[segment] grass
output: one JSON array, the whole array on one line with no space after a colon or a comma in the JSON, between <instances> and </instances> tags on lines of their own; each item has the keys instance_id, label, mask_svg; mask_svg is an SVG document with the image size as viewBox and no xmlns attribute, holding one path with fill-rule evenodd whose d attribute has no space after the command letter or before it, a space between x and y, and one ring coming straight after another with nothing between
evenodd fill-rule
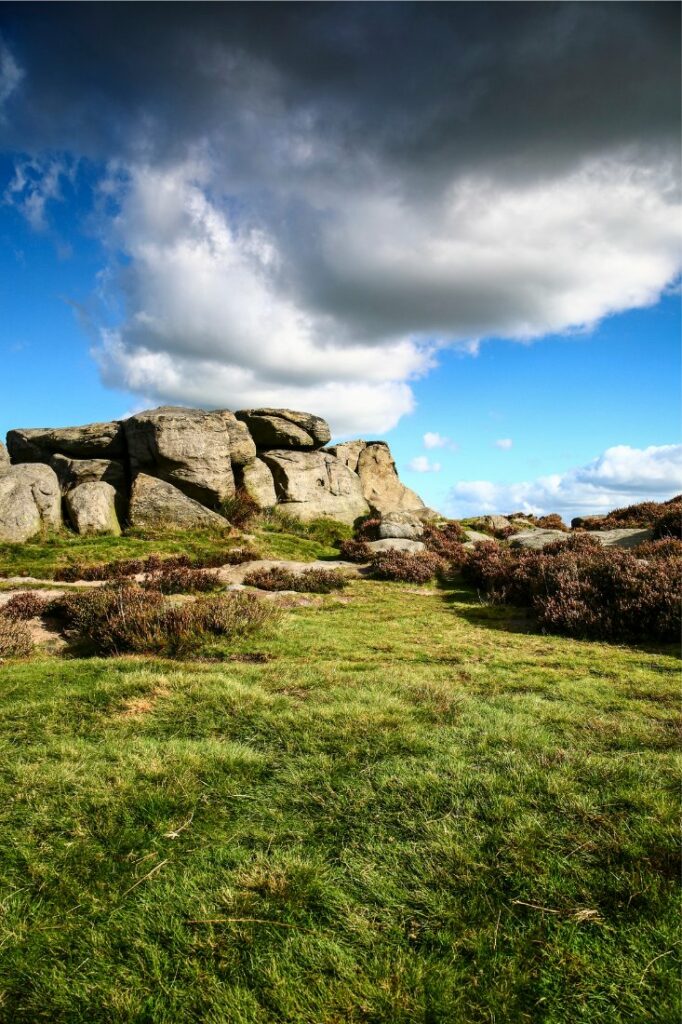
<instances>
[{"instance_id":1,"label":"grass","mask_svg":"<svg viewBox=\"0 0 682 1024\"><path fill-rule=\"evenodd\" d=\"M142 558L154 553L165 555L175 554L204 555L244 545L239 537L229 538L213 531L188 531L161 534L157 537L130 532L120 537L80 537L68 531L63 531L50 537L20 544L0 544L0 576L31 576L37 578L52 578L55 569L77 561L90 564L133 558ZM324 535L322 543L313 532L300 536L278 531L277 524L259 524L249 531L256 538L255 542L264 557L292 560L311 561L322 558L338 557L338 552Z\"/></svg>"},{"instance_id":2,"label":"grass","mask_svg":"<svg viewBox=\"0 0 682 1024\"><path fill-rule=\"evenodd\" d=\"M666 1022L678 1019L677 786L678 662L671 651L645 651L526 633L518 611L482 608L466 593L388 583L354 582L343 597L288 612L277 634L240 641L223 664L138 658L70 660L46 657L0 665L0 949L0 1019L33 1024L185 1024L417 1024Z\"/></svg>"}]
</instances>

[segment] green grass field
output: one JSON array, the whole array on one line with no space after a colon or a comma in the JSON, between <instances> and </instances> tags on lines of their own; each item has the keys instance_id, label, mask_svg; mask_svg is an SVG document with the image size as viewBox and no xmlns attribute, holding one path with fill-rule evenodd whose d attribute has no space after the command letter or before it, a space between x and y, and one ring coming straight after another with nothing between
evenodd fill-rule
<instances>
[{"instance_id":1,"label":"green grass field","mask_svg":"<svg viewBox=\"0 0 682 1024\"><path fill-rule=\"evenodd\" d=\"M483 607L467 592L359 581L321 605L288 611L274 633L251 639L225 654L232 660L176 662L134 658L84 660L42 656L0 665L0 912L0 1021L63 1024L300 1024L447 1024L672 1022L679 1018L678 787L679 663L672 651L631 649L536 635L518 612ZM312 539L269 540L300 551Z\"/></svg>"}]
</instances>

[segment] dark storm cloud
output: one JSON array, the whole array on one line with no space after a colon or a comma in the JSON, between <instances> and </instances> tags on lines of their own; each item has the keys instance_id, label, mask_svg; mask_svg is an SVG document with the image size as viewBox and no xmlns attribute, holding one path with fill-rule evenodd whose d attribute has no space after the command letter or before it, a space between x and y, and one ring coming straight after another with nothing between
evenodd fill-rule
<instances>
[{"instance_id":1,"label":"dark storm cloud","mask_svg":"<svg viewBox=\"0 0 682 1024\"><path fill-rule=\"evenodd\" d=\"M679 5L671 3L257 4L86 4L5 4L0 17L3 35L28 76L6 136L9 144L21 147L75 148L106 157L145 143L158 154L171 153L202 136L237 132L248 137L249 118L298 116L335 140L337 158L349 163L358 152L376 155L397 173L451 173L453 168L483 163L542 166L587 151L630 143L670 143L679 130Z\"/></svg>"},{"instance_id":2,"label":"dark storm cloud","mask_svg":"<svg viewBox=\"0 0 682 1024\"><path fill-rule=\"evenodd\" d=\"M679 6L673 3L607 3L6 4L0 8L0 133L4 150L15 154L16 170L3 195L40 231L83 156L103 167L95 190L100 232L112 257L108 276L125 313L116 330L103 331L99 358L106 381L153 397L204 404L308 406L326 413L340 430L384 430L413 405L409 380L433 367L435 350L445 344L475 345L490 336L526 339L591 325L610 313L655 302L679 268Z\"/></svg>"}]
</instances>

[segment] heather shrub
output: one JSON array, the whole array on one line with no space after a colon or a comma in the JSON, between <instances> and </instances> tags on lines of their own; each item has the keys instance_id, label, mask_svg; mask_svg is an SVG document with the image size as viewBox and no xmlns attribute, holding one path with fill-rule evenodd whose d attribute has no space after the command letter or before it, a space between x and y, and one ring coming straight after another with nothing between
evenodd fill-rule
<instances>
[{"instance_id":1,"label":"heather shrub","mask_svg":"<svg viewBox=\"0 0 682 1024\"><path fill-rule=\"evenodd\" d=\"M658 539L667 537L672 538L682 539L682 506L676 505L669 509L659 516L654 525L654 538Z\"/></svg>"},{"instance_id":2,"label":"heather shrub","mask_svg":"<svg viewBox=\"0 0 682 1024\"><path fill-rule=\"evenodd\" d=\"M287 512L283 507L279 506L262 515L263 526L272 531L288 533L305 539L312 540L326 547L337 547L342 540L350 539L352 535L352 528L329 517L320 517L307 521L303 521Z\"/></svg>"},{"instance_id":3,"label":"heather shrub","mask_svg":"<svg viewBox=\"0 0 682 1024\"><path fill-rule=\"evenodd\" d=\"M204 570L182 566L169 566L162 565L159 569L149 573L145 577L143 585L146 589L157 590L164 594L187 593L205 593L219 589L222 585L217 573L209 570Z\"/></svg>"},{"instance_id":4,"label":"heather shrub","mask_svg":"<svg viewBox=\"0 0 682 1024\"><path fill-rule=\"evenodd\" d=\"M233 566L238 565L261 558L261 554L257 549L250 547L241 547L226 552L221 556L221 561L215 565L229 565Z\"/></svg>"},{"instance_id":5,"label":"heather shrub","mask_svg":"<svg viewBox=\"0 0 682 1024\"><path fill-rule=\"evenodd\" d=\"M558 513L552 513L538 518L532 517L534 524L541 528L557 530L568 531L568 528Z\"/></svg>"},{"instance_id":6,"label":"heather shrub","mask_svg":"<svg viewBox=\"0 0 682 1024\"><path fill-rule=\"evenodd\" d=\"M300 573L296 573L281 567L274 567L269 569L264 568L255 570L245 576L243 582L247 585L253 586L265 591L287 591L325 593L344 588L348 583L348 579L340 571L317 569L310 569Z\"/></svg>"},{"instance_id":7,"label":"heather shrub","mask_svg":"<svg viewBox=\"0 0 682 1024\"><path fill-rule=\"evenodd\" d=\"M52 610L61 617L65 627L73 636L98 654L144 653L177 656L194 652L209 640L217 637L231 639L247 635L274 621L276 612L252 595L232 593L175 605L168 604L159 590L148 590L131 582L101 588L93 594L71 594L55 602Z\"/></svg>"},{"instance_id":8,"label":"heather shrub","mask_svg":"<svg viewBox=\"0 0 682 1024\"><path fill-rule=\"evenodd\" d=\"M0 658L25 656L31 653L33 649L33 642L30 631L25 622L0 613Z\"/></svg>"},{"instance_id":9,"label":"heather shrub","mask_svg":"<svg viewBox=\"0 0 682 1024\"><path fill-rule=\"evenodd\" d=\"M342 559L354 563L364 563L369 561L372 554L371 550L364 541L346 540L339 543L339 552Z\"/></svg>"},{"instance_id":10,"label":"heather shrub","mask_svg":"<svg viewBox=\"0 0 682 1024\"><path fill-rule=\"evenodd\" d=\"M577 554L586 554L602 550L602 545L596 537L587 533L580 532L576 533L569 533L565 539L557 539L544 546L541 554L549 556L569 552L573 552Z\"/></svg>"},{"instance_id":11,"label":"heather shrub","mask_svg":"<svg viewBox=\"0 0 682 1024\"><path fill-rule=\"evenodd\" d=\"M153 554L144 559L127 559L95 564L84 563L76 561L55 570L54 579L62 582L123 580L132 576L186 568L190 569L215 568L227 564L234 565L259 557L258 551L248 548L228 549L209 554L192 557L183 554L162 556L157 554Z\"/></svg>"},{"instance_id":12,"label":"heather shrub","mask_svg":"<svg viewBox=\"0 0 682 1024\"><path fill-rule=\"evenodd\" d=\"M682 536L682 494L664 502L645 502L613 510L603 517L586 517L579 519L579 525L588 530L603 530L621 528L637 528L654 527L655 536Z\"/></svg>"},{"instance_id":13,"label":"heather shrub","mask_svg":"<svg viewBox=\"0 0 682 1024\"><path fill-rule=\"evenodd\" d=\"M468 537L460 524L454 521L449 521L441 527L431 523L425 523L422 539L428 552L436 555L448 562L454 568L459 567L464 561L466 557L466 549L462 546Z\"/></svg>"},{"instance_id":14,"label":"heather shrub","mask_svg":"<svg viewBox=\"0 0 682 1024\"><path fill-rule=\"evenodd\" d=\"M260 514L260 508L247 492L242 488L237 488L234 495L222 501L220 511L231 524L240 529L246 526Z\"/></svg>"},{"instance_id":15,"label":"heather shrub","mask_svg":"<svg viewBox=\"0 0 682 1024\"><path fill-rule=\"evenodd\" d=\"M644 542L632 550L635 557L642 559L673 558L678 558L682 559L682 540L674 537L664 537Z\"/></svg>"},{"instance_id":16,"label":"heather shrub","mask_svg":"<svg viewBox=\"0 0 682 1024\"><path fill-rule=\"evenodd\" d=\"M375 553L371 560L370 574L375 579L379 580L416 583L424 583L433 579L437 574L445 569L445 561L433 552L413 553L395 550L389 550Z\"/></svg>"},{"instance_id":17,"label":"heather shrub","mask_svg":"<svg viewBox=\"0 0 682 1024\"><path fill-rule=\"evenodd\" d=\"M522 605L530 605L532 598L532 583L535 563L540 556L538 552L523 548L515 549L501 546L490 541L477 543L473 550L469 552L461 570L464 580L494 603L508 603Z\"/></svg>"},{"instance_id":18,"label":"heather shrub","mask_svg":"<svg viewBox=\"0 0 682 1024\"><path fill-rule=\"evenodd\" d=\"M17 620L27 620L41 615L45 609L48 602L45 597L35 592L24 592L12 596L8 601L0 610L1 614L10 619Z\"/></svg>"},{"instance_id":19,"label":"heather shrub","mask_svg":"<svg viewBox=\"0 0 682 1024\"><path fill-rule=\"evenodd\" d=\"M356 540L363 541L373 541L379 539L379 529L381 522L380 516L374 515L370 515L356 520L354 532Z\"/></svg>"}]
</instances>

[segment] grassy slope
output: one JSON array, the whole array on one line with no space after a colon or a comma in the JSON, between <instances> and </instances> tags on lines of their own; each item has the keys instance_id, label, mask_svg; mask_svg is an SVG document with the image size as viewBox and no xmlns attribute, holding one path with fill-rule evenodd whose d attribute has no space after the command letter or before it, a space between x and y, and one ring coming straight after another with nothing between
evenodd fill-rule
<instances>
[{"instance_id":1,"label":"grassy slope","mask_svg":"<svg viewBox=\"0 0 682 1024\"><path fill-rule=\"evenodd\" d=\"M290 612L276 635L243 646L272 656L265 664L46 659L1 665L0 918L0 1019L15 1022L205 1022L209 1024L473 1022L669 1022L677 1018L675 770L676 661L669 655L518 633L503 609L486 613L464 594L444 595L407 586L359 582L350 588L350 604L329 597L324 607Z\"/></svg>"}]
</instances>

